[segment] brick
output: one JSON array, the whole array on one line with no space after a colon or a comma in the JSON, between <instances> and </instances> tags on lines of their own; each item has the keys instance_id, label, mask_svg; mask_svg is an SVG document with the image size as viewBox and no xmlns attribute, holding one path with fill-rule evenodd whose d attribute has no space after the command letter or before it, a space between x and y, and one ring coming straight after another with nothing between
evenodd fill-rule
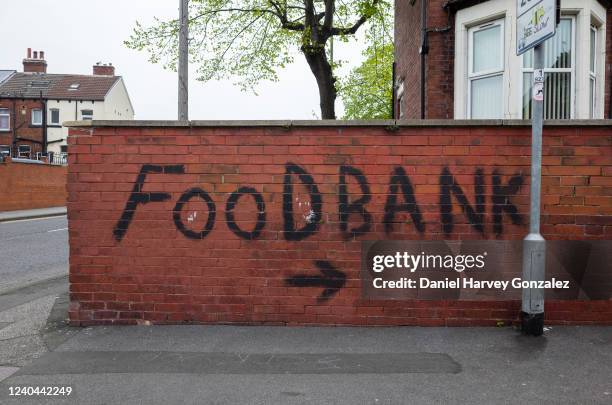
<instances>
[{"instance_id":1,"label":"brick","mask_svg":"<svg viewBox=\"0 0 612 405\"><path fill-rule=\"evenodd\" d=\"M529 204L529 128L481 127L405 127L394 133L375 127L314 128L302 127L283 131L272 128L167 128L93 131L87 138L98 143L71 142L76 159L68 166L67 190L34 190L30 184L10 185L2 175L8 166L0 164L0 181L17 191L2 201L26 201L38 194L47 197L57 194L68 198L70 237L71 323L79 325L157 323L231 323L299 325L326 324L358 325L495 326L497 322L514 323L520 310L520 301L459 301L397 300L370 301L362 299L359 275L361 241L387 239L522 239L527 231ZM612 239L612 187L609 181L612 156L600 151L610 147L604 140L611 129L599 128L596 136L577 126L546 136L543 168L542 233L548 239ZM357 237L341 231L339 217L340 167L347 164L362 173L371 195L363 210L349 213L347 229L361 226L365 209L373 217L369 232ZM399 211L394 217L393 232L387 235L383 221L392 176L400 166L407 176L424 223L424 233L418 233L409 214ZM298 166L309 174L291 176L294 228L302 228L314 207L310 193L317 189L322 201L322 214L315 233L300 241L286 240L284 184L288 161ZM549 321L575 324L612 322L612 303L551 303ZM186 173L147 173L140 198L153 198L145 204L138 204L120 241L113 232L131 194L142 165L182 165ZM322 286L290 286L286 280L297 275L317 277L322 274L315 261L328 261L347 275L343 288L328 299L321 299ZM522 223L514 226L506 211L502 211L503 230L496 235L493 220L494 172L502 177L495 193L505 190L512 175L521 177L522 184L502 201L515 205ZM460 200L476 208L475 175L481 169L483 177L483 232L471 225ZM350 173L344 175L349 204L359 200L363 192L357 177ZM440 174L447 167L457 186L451 188L450 201L445 201ZM445 235L441 222L441 205L450 206L453 230ZM207 193L186 199L184 192L197 188ZM397 204L404 203L403 189L397 186ZM155 197L155 193L168 193L167 197ZM446 107L441 104L434 107L442 112ZM246 195L254 189L258 198Z\"/></svg>"}]
</instances>

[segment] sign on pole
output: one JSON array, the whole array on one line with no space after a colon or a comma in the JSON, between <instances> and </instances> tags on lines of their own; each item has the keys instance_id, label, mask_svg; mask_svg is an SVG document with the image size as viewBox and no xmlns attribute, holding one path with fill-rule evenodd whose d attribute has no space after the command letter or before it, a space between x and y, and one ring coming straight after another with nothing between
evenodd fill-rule
<instances>
[{"instance_id":1,"label":"sign on pole","mask_svg":"<svg viewBox=\"0 0 612 405\"><path fill-rule=\"evenodd\" d=\"M533 75L533 100L538 101L544 101L544 69L535 69Z\"/></svg>"},{"instance_id":2,"label":"sign on pole","mask_svg":"<svg viewBox=\"0 0 612 405\"><path fill-rule=\"evenodd\" d=\"M547 39L555 35L556 23L556 0L517 0L517 55L520 55L539 44L543 43Z\"/></svg>"}]
</instances>

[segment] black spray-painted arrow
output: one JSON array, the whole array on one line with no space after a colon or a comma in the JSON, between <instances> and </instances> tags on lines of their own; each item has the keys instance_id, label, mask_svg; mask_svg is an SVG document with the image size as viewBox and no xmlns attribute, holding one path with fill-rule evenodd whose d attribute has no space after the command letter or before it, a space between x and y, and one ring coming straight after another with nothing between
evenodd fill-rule
<instances>
[{"instance_id":1,"label":"black spray-painted arrow","mask_svg":"<svg viewBox=\"0 0 612 405\"><path fill-rule=\"evenodd\" d=\"M302 274L296 275L285 280L286 284L293 287L326 287L317 299L319 303L327 301L343 287L346 281L346 277L345 273L336 269L330 262L319 260L314 263L319 269L323 276L318 276Z\"/></svg>"}]
</instances>

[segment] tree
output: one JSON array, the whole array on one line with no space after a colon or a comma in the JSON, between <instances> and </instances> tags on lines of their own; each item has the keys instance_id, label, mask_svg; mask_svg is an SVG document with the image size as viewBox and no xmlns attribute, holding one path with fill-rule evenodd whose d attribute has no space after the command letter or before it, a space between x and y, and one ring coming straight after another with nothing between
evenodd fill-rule
<instances>
[{"instance_id":1,"label":"tree","mask_svg":"<svg viewBox=\"0 0 612 405\"><path fill-rule=\"evenodd\" d=\"M345 109L344 119L392 119L392 93L393 79L392 67L394 59L394 49L393 44L389 43L381 46L370 46L364 53L366 59L361 66L355 68L341 84L341 95Z\"/></svg>"},{"instance_id":2,"label":"tree","mask_svg":"<svg viewBox=\"0 0 612 405\"><path fill-rule=\"evenodd\" d=\"M237 82L243 89L250 89L261 80L278 81L276 70L294 61L291 51L297 47L304 56L316 80L320 98L321 118L326 119L336 119L335 102L337 94L334 66L328 57L328 43L333 36L345 42L363 26L375 27L388 17L390 8L389 0L191 0L189 25L190 35L190 60L197 65L198 80L225 79L232 77L240 78ZM152 26L146 27L137 22L132 35L125 43L129 48L148 52L150 61L154 63L162 62L166 68L175 70L178 58L178 19L163 21L157 18Z\"/></svg>"}]
</instances>

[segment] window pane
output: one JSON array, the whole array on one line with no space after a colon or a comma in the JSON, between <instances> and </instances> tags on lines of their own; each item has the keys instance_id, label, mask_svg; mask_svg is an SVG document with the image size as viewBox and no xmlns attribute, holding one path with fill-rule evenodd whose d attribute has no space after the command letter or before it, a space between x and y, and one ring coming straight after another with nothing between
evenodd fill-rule
<instances>
[{"instance_id":1,"label":"window pane","mask_svg":"<svg viewBox=\"0 0 612 405\"><path fill-rule=\"evenodd\" d=\"M92 120L93 118L93 111L91 110L82 110L81 112L83 121L84 120Z\"/></svg>"},{"instance_id":2,"label":"window pane","mask_svg":"<svg viewBox=\"0 0 612 405\"><path fill-rule=\"evenodd\" d=\"M567 72L557 72L555 73L547 73L545 79L545 100L549 100L545 104L545 119L571 119L571 73Z\"/></svg>"},{"instance_id":3,"label":"window pane","mask_svg":"<svg viewBox=\"0 0 612 405\"><path fill-rule=\"evenodd\" d=\"M572 51L571 47L572 43L572 20L566 18L561 20L560 24L557 27L555 36L549 39L544 42L544 51L545 57L544 64L545 68L572 68ZM524 54L523 59L523 67L528 68L533 68L533 49Z\"/></svg>"},{"instance_id":4,"label":"window pane","mask_svg":"<svg viewBox=\"0 0 612 405\"><path fill-rule=\"evenodd\" d=\"M544 105L544 119L571 119L571 72L550 72L545 74ZM532 107L531 96L532 73L524 73L523 78L523 118L530 120Z\"/></svg>"},{"instance_id":5,"label":"window pane","mask_svg":"<svg viewBox=\"0 0 612 405\"><path fill-rule=\"evenodd\" d=\"M528 68L533 68L533 50L530 50L523 54L523 67Z\"/></svg>"},{"instance_id":6,"label":"window pane","mask_svg":"<svg viewBox=\"0 0 612 405\"><path fill-rule=\"evenodd\" d=\"M502 50L500 45L501 27L500 25L496 25L473 33L473 62L472 73L480 72L484 71L501 69L501 54Z\"/></svg>"},{"instance_id":7,"label":"window pane","mask_svg":"<svg viewBox=\"0 0 612 405\"><path fill-rule=\"evenodd\" d=\"M59 110L55 109L52 109L51 112L51 122L55 124L58 124L59 122Z\"/></svg>"},{"instance_id":8,"label":"window pane","mask_svg":"<svg viewBox=\"0 0 612 405\"><path fill-rule=\"evenodd\" d=\"M532 79L533 75L530 71L529 73L523 73L523 92L522 101L523 99L522 106L522 115L524 119L531 119L532 99L531 94L532 96Z\"/></svg>"},{"instance_id":9,"label":"window pane","mask_svg":"<svg viewBox=\"0 0 612 405\"><path fill-rule=\"evenodd\" d=\"M571 47L572 41L572 20L563 18L557 28L555 36L545 42L545 67L556 68L572 68L572 51Z\"/></svg>"},{"instance_id":10,"label":"window pane","mask_svg":"<svg viewBox=\"0 0 612 405\"><path fill-rule=\"evenodd\" d=\"M0 129L4 130L8 130L10 121L9 109L5 108L0 108Z\"/></svg>"},{"instance_id":11,"label":"window pane","mask_svg":"<svg viewBox=\"0 0 612 405\"><path fill-rule=\"evenodd\" d=\"M32 123L38 123L38 124L42 122L42 111L40 110L32 110Z\"/></svg>"},{"instance_id":12,"label":"window pane","mask_svg":"<svg viewBox=\"0 0 612 405\"><path fill-rule=\"evenodd\" d=\"M503 113L502 96L502 75L498 75L481 79L471 80L471 118L475 119L502 118Z\"/></svg>"}]
</instances>

